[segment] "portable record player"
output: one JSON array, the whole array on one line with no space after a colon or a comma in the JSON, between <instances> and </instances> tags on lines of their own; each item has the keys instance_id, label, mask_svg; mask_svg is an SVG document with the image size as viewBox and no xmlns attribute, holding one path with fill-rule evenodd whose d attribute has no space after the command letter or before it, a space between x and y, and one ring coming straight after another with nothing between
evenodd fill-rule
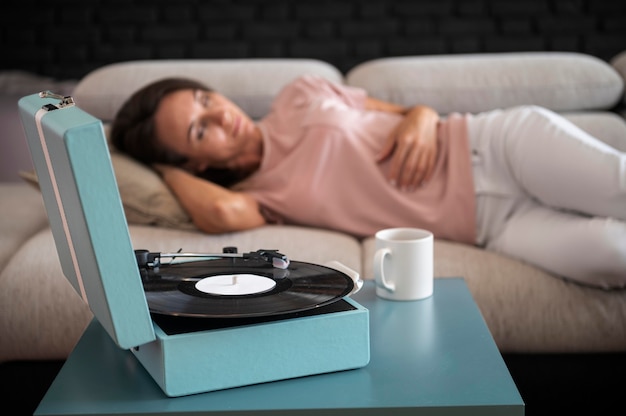
<instances>
[{"instance_id":1,"label":"portable record player","mask_svg":"<svg viewBox=\"0 0 626 416\"><path fill-rule=\"evenodd\" d=\"M19 109L59 257L64 274L118 346L130 350L168 396L178 396L362 367L369 363L369 311L348 296L358 289L358 281L339 265L330 267L294 261L273 249L241 254L229 247L218 254L188 253L155 253L133 249L101 121L83 111L69 98L42 91L19 99Z\"/></svg>"}]
</instances>

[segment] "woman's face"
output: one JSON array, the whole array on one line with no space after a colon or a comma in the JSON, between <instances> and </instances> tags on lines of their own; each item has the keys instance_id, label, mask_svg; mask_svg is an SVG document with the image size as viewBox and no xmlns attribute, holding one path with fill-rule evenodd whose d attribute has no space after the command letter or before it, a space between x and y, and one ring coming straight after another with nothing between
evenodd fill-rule
<instances>
[{"instance_id":1,"label":"woman's face","mask_svg":"<svg viewBox=\"0 0 626 416\"><path fill-rule=\"evenodd\" d=\"M252 120L237 106L219 93L200 90L185 89L173 92L163 97L155 114L155 128L157 140L167 148L189 159L184 168L196 173L200 172L210 167L238 170L250 169L249 163L258 163L256 156L249 154L257 148L252 144L261 134Z\"/></svg>"}]
</instances>

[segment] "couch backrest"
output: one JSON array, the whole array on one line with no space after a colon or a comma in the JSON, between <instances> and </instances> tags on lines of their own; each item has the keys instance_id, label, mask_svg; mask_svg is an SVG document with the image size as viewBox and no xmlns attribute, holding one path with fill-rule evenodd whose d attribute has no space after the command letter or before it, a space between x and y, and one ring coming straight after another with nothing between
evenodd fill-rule
<instances>
[{"instance_id":1,"label":"couch backrest","mask_svg":"<svg viewBox=\"0 0 626 416\"><path fill-rule=\"evenodd\" d=\"M559 112L610 109L621 99L624 86L624 80L611 65L595 57L578 53L553 52L468 54L433 56L383 58L363 63L347 73L347 83L364 88L374 97L406 105L424 103L444 114L452 112L478 112L527 104L539 105Z\"/></svg>"},{"instance_id":2,"label":"couch backrest","mask_svg":"<svg viewBox=\"0 0 626 416\"><path fill-rule=\"evenodd\" d=\"M73 94L76 101L84 110L106 122L111 121L122 104L134 91L155 80L171 76L186 76L203 82L227 96L254 118L259 118L266 114L273 98L282 87L297 76L307 73L318 74L331 80L365 88L374 97L405 105L428 104L444 115L453 111L474 112L525 104L536 104L558 111L600 110L609 109L616 105L623 96L624 80L611 65L594 57L578 53L552 52L537 52L395 57L379 59L362 63L345 74L326 62L312 59L242 59L220 60L154 60L123 62L104 66L90 73L77 84Z\"/></svg>"},{"instance_id":3,"label":"couch backrest","mask_svg":"<svg viewBox=\"0 0 626 416\"><path fill-rule=\"evenodd\" d=\"M168 77L187 77L201 82L227 96L253 118L259 118L268 112L273 98L284 85L304 73L317 74L335 82L343 82L343 74L333 66L323 61L307 59L227 59L225 60L153 60L124 62L104 66L90 73L78 83L73 93L76 103L85 111L105 122L112 121L116 113L133 92L154 81Z\"/></svg>"}]
</instances>

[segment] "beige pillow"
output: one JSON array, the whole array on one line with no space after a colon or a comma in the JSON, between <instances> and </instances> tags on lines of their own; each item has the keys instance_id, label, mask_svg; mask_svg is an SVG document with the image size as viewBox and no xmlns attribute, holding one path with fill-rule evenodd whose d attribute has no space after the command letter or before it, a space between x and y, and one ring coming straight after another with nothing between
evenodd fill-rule
<instances>
[{"instance_id":1,"label":"beige pillow","mask_svg":"<svg viewBox=\"0 0 626 416\"><path fill-rule=\"evenodd\" d=\"M127 156L111 148L111 159L127 221L130 224L152 225L172 228L189 229L196 229L191 220L169 189L155 172ZM30 184L39 187L35 171L20 171L20 176Z\"/></svg>"},{"instance_id":2,"label":"beige pillow","mask_svg":"<svg viewBox=\"0 0 626 416\"><path fill-rule=\"evenodd\" d=\"M156 172L129 157L115 150L111 150L111 159L128 223L144 224L174 228L194 229L195 228L189 216L179 203L175 197Z\"/></svg>"}]
</instances>

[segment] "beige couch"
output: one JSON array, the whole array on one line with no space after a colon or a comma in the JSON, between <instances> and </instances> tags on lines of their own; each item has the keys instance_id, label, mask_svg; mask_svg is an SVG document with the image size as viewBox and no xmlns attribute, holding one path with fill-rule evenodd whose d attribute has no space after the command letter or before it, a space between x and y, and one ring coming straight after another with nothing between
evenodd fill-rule
<instances>
[{"instance_id":1,"label":"beige couch","mask_svg":"<svg viewBox=\"0 0 626 416\"><path fill-rule=\"evenodd\" d=\"M437 56L387 58L364 63L344 75L327 63L313 60L219 60L130 62L106 66L89 74L77 84L72 94L79 106L108 124L123 101L137 88L155 79L171 75L191 76L206 82L233 99L253 117L262 117L277 89L296 76L311 71L335 81L363 87L376 97L404 104L427 103L444 115L452 111L473 112L522 104L537 104L562 112L585 129L626 152L626 122L613 110L623 103L626 56L618 56L611 65L586 55L567 53L516 53L508 54ZM435 271L437 278L464 277L501 352L597 352L626 351L626 291L604 291L567 282L527 264L474 247L438 240L435 247ZM63 359L69 354L92 314L63 277L39 191L25 182L0 183L0 362L18 360ZM112 157L134 247L158 251L220 251L223 246L236 246L242 251L274 247L295 260L323 263L335 259L360 272L365 279L371 278L372 238L361 240L334 231L291 226L267 226L250 231L211 236L193 229L187 216L155 174L114 151Z\"/></svg>"}]
</instances>

